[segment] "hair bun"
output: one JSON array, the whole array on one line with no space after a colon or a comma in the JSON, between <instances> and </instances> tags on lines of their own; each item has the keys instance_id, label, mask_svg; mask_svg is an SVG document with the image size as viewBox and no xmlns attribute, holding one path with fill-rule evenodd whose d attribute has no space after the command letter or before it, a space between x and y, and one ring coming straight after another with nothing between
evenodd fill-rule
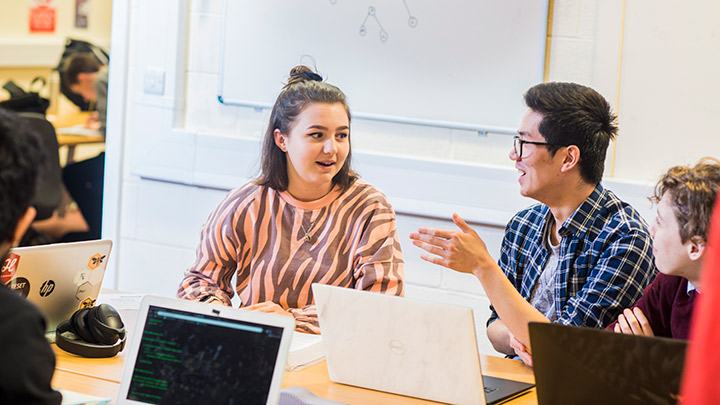
<instances>
[{"instance_id":1,"label":"hair bun","mask_svg":"<svg viewBox=\"0 0 720 405\"><path fill-rule=\"evenodd\" d=\"M303 65L300 65L293 68L290 73L287 85L284 87L287 87L293 84L305 81L323 81L323 77L314 72L308 67Z\"/></svg>"}]
</instances>

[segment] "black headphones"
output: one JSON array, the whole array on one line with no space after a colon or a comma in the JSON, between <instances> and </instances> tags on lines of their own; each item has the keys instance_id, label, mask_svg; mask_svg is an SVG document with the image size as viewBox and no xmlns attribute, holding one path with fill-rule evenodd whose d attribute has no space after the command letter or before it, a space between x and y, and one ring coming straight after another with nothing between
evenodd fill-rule
<instances>
[{"instance_id":1,"label":"black headphones","mask_svg":"<svg viewBox=\"0 0 720 405\"><path fill-rule=\"evenodd\" d=\"M56 345L65 351L85 357L94 358L111 357L123 350L126 339L126 332L119 314L111 305L102 304L96 307L83 308L75 312L70 319L62 322L57 326L55 337ZM76 338L62 336L66 332L72 332Z\"/></svg>"}]
</instances>

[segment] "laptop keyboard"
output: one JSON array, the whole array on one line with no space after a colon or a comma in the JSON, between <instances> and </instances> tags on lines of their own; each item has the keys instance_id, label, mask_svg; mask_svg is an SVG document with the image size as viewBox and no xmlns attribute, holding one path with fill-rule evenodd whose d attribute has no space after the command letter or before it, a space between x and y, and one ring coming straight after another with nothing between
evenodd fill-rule
<instances>
[{"instance_id":1,"label":"laptop keyboard","mask_svg":"<svg viewBox=\"0 0 720 405\"><path fill-rule=\"evenodd\" d=\"M488 394L498 390L498 388L493 388L485 386L484 389L485 394Z\"/></svg>"}]
</instances>

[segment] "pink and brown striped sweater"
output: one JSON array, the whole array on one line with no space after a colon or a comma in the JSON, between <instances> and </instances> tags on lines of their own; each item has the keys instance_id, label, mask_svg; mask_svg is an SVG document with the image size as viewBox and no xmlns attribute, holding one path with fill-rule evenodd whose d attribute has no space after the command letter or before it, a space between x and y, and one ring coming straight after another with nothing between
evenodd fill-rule
<instances>
[{"instance_id":1,"label":"pink and brown striped sweater","mask_svg":"<svg viewBox=\"0 0 720 405\"><path fill-rule=\"evenodd\" d=\"M275 302L294 315L298 330L319 334L316 310L310 286L313 282L396 295L404 295L404 265L396 228L395 214L386 197L378 190L362 180L357 180L344 193L337 188L321 199L310 202L300 202L287 193L249 183L231 192L210 216L201 231L201 240L196 252L196 261L186 272L177 294L181 298L199 300L209 295L217 297L229 306L233 295L232 278L236 274L235 289L244 306L267 301Z\"/></svg>"}]
</instances>

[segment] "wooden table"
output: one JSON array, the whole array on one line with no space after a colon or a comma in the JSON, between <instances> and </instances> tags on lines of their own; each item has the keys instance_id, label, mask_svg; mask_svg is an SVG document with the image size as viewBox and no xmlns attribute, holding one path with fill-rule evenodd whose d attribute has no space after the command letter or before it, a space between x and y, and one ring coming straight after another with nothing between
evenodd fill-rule
<instances>
[{"instance_id":1,"label":"wooden table","mask_svg":"<svg viewBox=\"0 0 720 405\"><path fill-rule=\"evenodd\" d=\"M112 398L114 403L118 393L126 354L133 333L129 333L125 350L112 358L89 359L68 353L52 345L56 358L56 367L52 385L55 389L65 389L95 396ZM306 388L318 396L349 404L437 404L434 402L331 382L329 378L325 361L298 371L285 371L281 387L300 386ZM482 370L484 375L531 383L534 383L533 371L518 360L511 360L495 356L481 355ZM513 405L537 405L537 398L535 387L527 393L506 403ZM137 311L132 309L119 310L127 331L134 330ZM103 293L119 293L114 290L102 289Z\"/></svg>"},{"instance_id":2,"label":"wooden table","mask_svg":"<svg viewBox=\"0 0 720 405\"><path fill-rule=\"evenodd\" d=\"M54 388L65 389L96 396L113 398L112 404L117 396L125 357L124 352L113 358L97 359L89 359L70 354L53 345L56 356L56 370L52 384ZM295 386L305 387L318 396L350 404L380 403L385 404L429 404L433 402L345 385L330 382L325 361L299 371L286 371L283 379L282 387ZM518 361L492 356L481 356L483 373L492 376L534 383L533 371ZM513 405L538 404L534 387L530 392L509 402Z\"/></svg>"},{"instance_id":3,"label":"wooden table","mask_svg":"<svg viewBox=\"0 0 720 405\"><path fill-rule=\"evenodd\" d=\"M105 142L105 137L102 135L95 135L76 134L70 133L57 133L58 147L67 146L66 164L71 164L74 160L74 155L76 146L86 144L96 144ZM55 116L48 116L48 120L55 126L56 130L71 128L85 123L93 113L90 112L77 112L71 115Z\"/></svg>"}]
</instances>

